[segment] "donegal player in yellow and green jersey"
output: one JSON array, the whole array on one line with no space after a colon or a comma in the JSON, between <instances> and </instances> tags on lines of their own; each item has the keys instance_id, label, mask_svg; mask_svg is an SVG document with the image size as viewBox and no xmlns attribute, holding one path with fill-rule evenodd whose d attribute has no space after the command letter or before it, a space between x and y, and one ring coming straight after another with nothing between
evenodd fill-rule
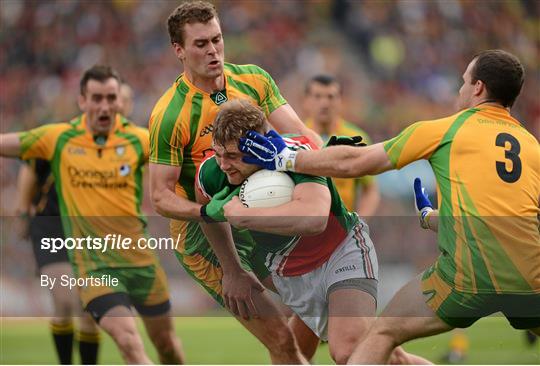
<instances>
[{"instance_id":1,"label":"donegal player in yellow and green jersey","mask_svg":"<svg viewBox=\"0 0 540 366\"><path fill-rule=\"evenodd\" d=\"M212 151L212 124L221 104L228 100L242 98L260 106L274 127L282 132L299 133L307 135L318 144L322 143L319 137L306 127L281 95L274 81L266 71L256 65L235 65L224 62L224 44L217 12L212 4L201 1L188 1L178 6L168 18L168 30L172 46L177 57L183 65L183 72L157 102L149 120L150 136L150 172L152 200L156 211L162 215L171 218L171 234L176 238L179 233L183 241L177 252L177 257L190 275L213 297L222 305L227 305L234 314L246 316L252 300L262 308L274 308L261 284L251 272L248 255L249 250L236 253L235 246L226 247L226 253L219 252L224 248L212 248L205 238L197 222L212 215L205 206L195 202L194 182L197 168ZM237 319L269 348L272 362L290 364L303 362L290 330L282 319L274 316L273 319ZM241 267L238 255L242 256L242 261L248 268ZM268 273L258 274L267 278Z\"/></svg>"},{"instance_id":2,"label":"donegal player in yellow and green jersey","mask_svg":"<svg viewBox=\"0 0 540 366\"><path fill-rule=\"evenodd\" d=\"M332 76L320 74L313 77L306 83L304 95L304 106L308 117L304 123L316 132L326 141L332 136L361 136L366 144L370 144L371 140L365 131L341 117L342 99L342 88L339 82ZM332 179L340 195L348 210L357 212L362 217L368 217L375 214L380 200L380 196L377 183L374 177L369 176L348 179L336 178Z\"/></svg>"},{"instance_id":3,"label":"donegal player in yellow and green jersey","mask_svg":"<svg viewBox=\"0 0 540 366\"><path fill-rule=\"evenodd\" d=\"M18 156L24 159L41 158L49 161L54 177L66 243L72 241L68 252L75 276L88 285L78 287L84 308L115 341L127 363L151 363L146 355L131 312L131 306L135 307L143 319L150 337L156 346L162 362L177 363L182 361L179 343L175 336L170 316L170 304L165 275L154 252L136 244L138 239L146 237L145 220L140 211L142 192L142 169L149 155L148 131L131 123L118 113L120 79L116 71L106 66L95 66L85 72L81 80L79 104L83 114L66 123L49 124L24 132L1 135L0 152L2 156ZM130 239L133 244L128 246L105 244L106 237ZM42 240L42 250L56 250L49 242Z\"/></svg>"},{"instance_id":4,"label":"donegal player in yellow and green jersey","mask_svg":"<svg viewBox=\"0 0 540 366\"><path fill-rule=\"evenodd\" d=\"M441 254L434 265L402 288L394 297L370 330L368 337L359 346L348 362L358 364L378 364L386 362L393 348L409 340L469 326L482 317L501 311L515 329L529 329L540 335L540 235L539 231L540 197L540 144L509 112L520 92L524 79L523 66L515 56L502 50L486 50L475 56L464 73L458 100L460 112L446 118L414 123L393 139L364 148L330 147L323 154L316 152L292 152L283 148L277 138L270 140L261 136L245 141L242 148L259 154L260 165L276 168L275 160L279 158L280 166L290 166L297 172L344 177L378 173L395 168L400 168L416 160L428 159L436 176L439 195L438 242ZM261 149L281 145L271 164L262 160L270 157ZM433 225L428 214L426 225Z\"/></svg>"}]
</instances>

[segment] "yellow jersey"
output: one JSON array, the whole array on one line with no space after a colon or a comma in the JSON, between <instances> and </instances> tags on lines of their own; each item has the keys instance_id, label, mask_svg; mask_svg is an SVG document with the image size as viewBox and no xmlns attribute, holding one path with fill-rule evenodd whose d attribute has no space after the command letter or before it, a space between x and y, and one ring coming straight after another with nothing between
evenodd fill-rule
<instances>
[{"instance_id":1,"label":"yellow jersey","mask_svg":"<svg viewBox=\"0 0 540 366\"><path fill-rule=\"evenodd\" d=\"M176 194L195 202L195 176L198 168L204 159L212 154L212 142L213 122L219 110L219 106L228 100L239 99L246 99L259 106L267 116L279 107L287 103L280 93L274 81L268 73L256 65L239 65L224 63L225 90L210 94L193 85L182 73L159 100L152 111L149 123L150 133L150 162L181 167L180 177L176 185ZM182 254L191 254L202 251L206 253L210 251L209 245L198 224L175 220L171 220L171 233L173 238L180 236L182 242L177 249Z\"/></svg>"},{"instance_id":2,"label":"yellow jersey","mask_svg":"<svg viewBox=\"0 0 540 366\"><path fill-rule=\"evenodd\" d=\"M436 269L441 277L459 291L475 293L506 293L511 294L540 293L540 237L539 233L540 161L540 148L537 140L504 108L490 105L480 105L446 118L414 123L394 138L385 142L384 147L390 160L396 168L400 168L415 160L428 159L436 176L439 201L439 222L438 241L441 254L436 264Z\"/></svg>"},{"instance_id":3,"label":"yellow jersey","mask_svg":"<svg viewBox=\"0 0 540 366\"><path fill-rule=\"evenodd\" d=\"M84 114L67 123L48 124L19 134L22 159L40 158L50 161L56 187L62 221L66 238L103 238L108 234L116 234L118 238L130 238L134 244L139 238L146 236L145 227L147 222L141 212L142 186L142 171L149 154L148 130L136 126L118 114L113 128L108 137L99 143L94 140L94 136L86 129L86 118ZM98 248L93 244L91 250L85 241L77 249L69 250L70 259L75 266L77 274L83 275L85 271L111 267L134 267L150 265L155 262L154 253L149 249L139 249L134 245L129 248Z\"/></svg>"}]
</instances>

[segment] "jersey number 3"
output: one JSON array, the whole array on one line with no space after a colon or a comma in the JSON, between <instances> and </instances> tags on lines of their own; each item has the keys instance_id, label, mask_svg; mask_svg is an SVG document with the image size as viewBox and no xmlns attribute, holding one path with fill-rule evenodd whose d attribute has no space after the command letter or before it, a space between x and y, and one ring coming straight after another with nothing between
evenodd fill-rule
<instances>
[{"instance_id":1,"label":"jersey number 3","mask_svg":"<svg viewBox=\"0 0 540 366\"><path fill-rule=\"evenodd\" d=\"M502 161L496 161L496 167L497 173L502 180L508 183L512 183L516 182L520 178L522 170L522 166L521 161L519 156L520 150L520 144L518 140L513 136L507 133L501 133L497 135L495 143L497 146L505 148L505 159L512 161L512 168L509 172L506 168L506 162ZM511 147L508 149L506 149L506 145L507 141Z\"/></svg>"}]
</instances>

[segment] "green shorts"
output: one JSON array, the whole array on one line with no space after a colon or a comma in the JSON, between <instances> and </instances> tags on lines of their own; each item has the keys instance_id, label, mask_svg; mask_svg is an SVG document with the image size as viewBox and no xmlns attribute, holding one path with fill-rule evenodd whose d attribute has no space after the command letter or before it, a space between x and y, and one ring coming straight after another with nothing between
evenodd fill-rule
<instances>
[{"instance_id":1,"label":"green shorts","mask_svg":"<svg viewBox=\"0 0 540 366\"><path fill-rule=\"evenodd\" d=\"M163 303L169 300L169 293L165 273L163 269L160 265L149 265L151 266L137 267L106 268L90 271L83 278L88 278L101 279L105 278L108 282L97 285L93 284L89 286L79 287L82 302L85 308L90 302L96 298L114 293L124 293L128 295L133 304L149 306Z\"/></svg>"},{"instance_id":2,"label":"green shorts","mask_svg":"<svg viewBox=\"0 0 540 366\"><path fill-rule=\"evenodd\" d=\"M224 306L223 295L221 285L221 281L223 274L218 258L206 240L203 241L199 236L204 234L198 231L192 226L188 226L188 237L183 245L175 252L176 256L189 275L200 285L222 306ZM253 273L261 280L269 276L270 273L264 264L264 253L255 250L255 245L245 241L240 244L236 242L236 251L240 259L240 263L245 270ZM194 235L190 236L189 229L194 230ZM176 234L172 229L173 238ZM196 242L196 246L190 244Z\"/></svg>"},{"instance_id":3,"label":"green shorts","mask_svg":"<svg viewBox=\"0 0 540 366\"><path fill-rule=\"evenodd\" d=\"M458 291L441 278L433 266L424 272L422 279L422 291L427 298L426 303L437 315L443 321L454 328L467 328L481 318L500 311L515 329L532 329L540 326L540 294L483 294L467 293Z\"/></svg>"}]
</instances>

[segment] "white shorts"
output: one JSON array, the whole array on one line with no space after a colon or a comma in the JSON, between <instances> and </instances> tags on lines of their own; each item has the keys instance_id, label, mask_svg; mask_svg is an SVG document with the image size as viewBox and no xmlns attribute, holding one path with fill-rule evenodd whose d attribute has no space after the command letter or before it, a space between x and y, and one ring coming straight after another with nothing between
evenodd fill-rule
<instances>
[{"instance_id":1,"label":"white shorts","mask_svg":"<svg viewBox=\"0 0 540 366\"><path fill-rule=\"evenodd\" d=\"M282 301L292 309L320 339L327 340L328 311L328 301L329 295L334 289L353 288L369 293L377 300L378 264L374 246L369 236L369 230L366 224L362 221L353 228L345 239L336 249L327 262L318 268L308 273L299 276L283 277L272 272L273 282L280 295Z\"/></svg>"}]
</instances>

